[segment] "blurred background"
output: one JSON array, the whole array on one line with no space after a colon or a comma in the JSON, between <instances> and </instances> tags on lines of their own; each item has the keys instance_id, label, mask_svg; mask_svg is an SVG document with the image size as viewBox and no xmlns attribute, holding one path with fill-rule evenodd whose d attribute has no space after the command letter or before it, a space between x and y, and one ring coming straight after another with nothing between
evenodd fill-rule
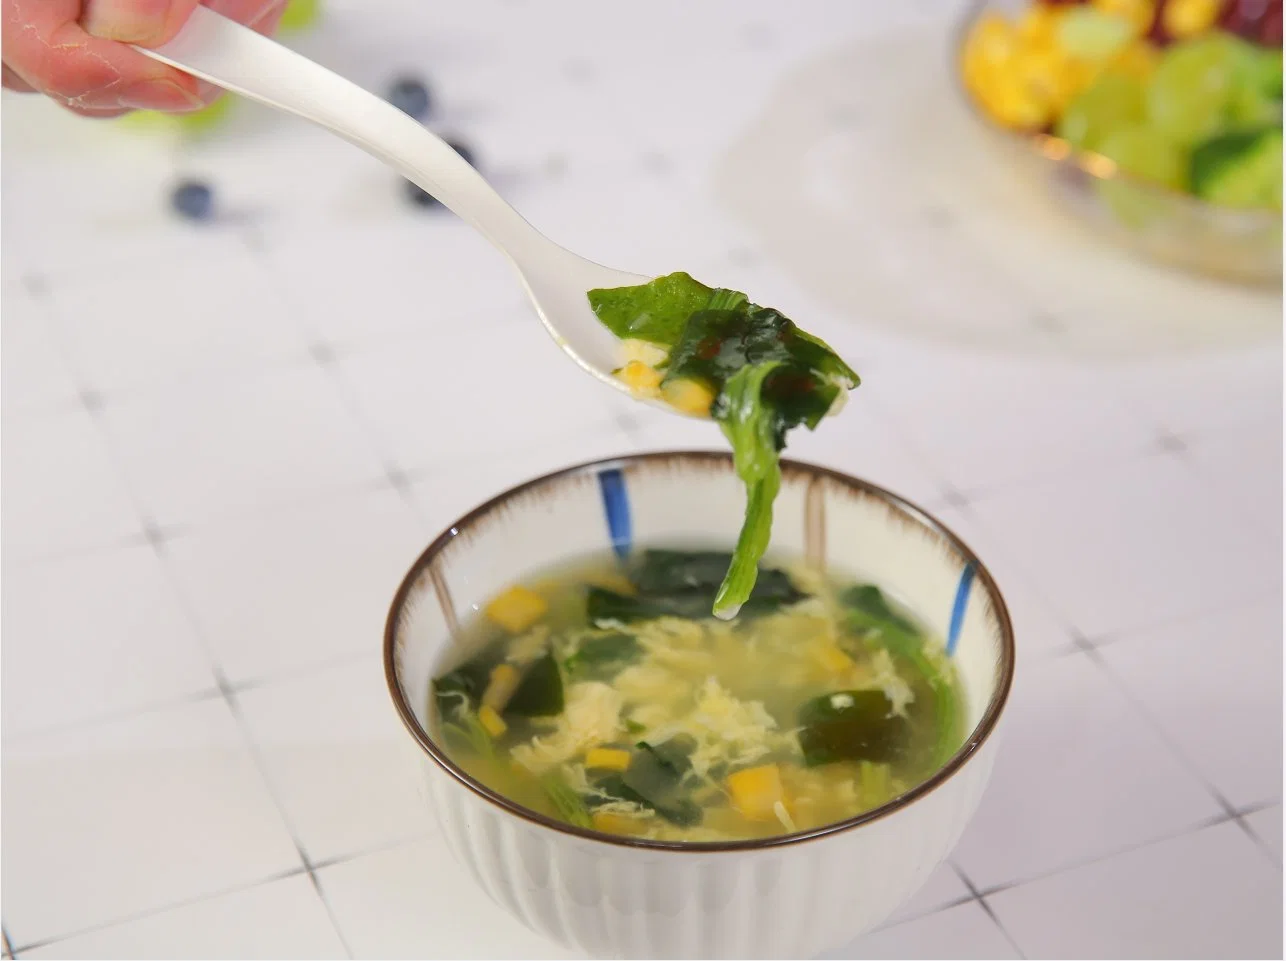
<instances>
[{"instance_id":1,"label":"blurred background","mask_svg":"<svg viewBox=\"0 0 1286 961\"><path fill-rule=\"evenodd\" d=\"M842 418L792 436L788 456L827 464L891 488L943 518L992 568L1014 615L1020 662L994 781L955 855L893 920L834 957L1281 957L1282 947L1282 603L1281 2L1110 0L1042 5L919 0L609 4L565 0L293 0L281 40L394 102L452 141L529 221L560 243L605 264L652 275L680 269L774 305L833 344L864 377ZM367 156L319 130L231 97L184 121L146 114L96 123L7 90L2 100L3 624L3 932L6 957L563 957L498 910L454 866L412 784L411 747L391 709L379 664L382 621L399 578L432 536L494 492L573 462L640 449L724 446L717 429L638 407L570 366L536 322L505 262L465 225Z\"/></svg>"}]
</instances>

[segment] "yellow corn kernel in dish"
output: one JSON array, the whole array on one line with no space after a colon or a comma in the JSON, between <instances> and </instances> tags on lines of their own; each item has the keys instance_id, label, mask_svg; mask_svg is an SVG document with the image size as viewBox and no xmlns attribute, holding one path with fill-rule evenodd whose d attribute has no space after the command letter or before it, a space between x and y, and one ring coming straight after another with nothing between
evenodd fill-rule
<instances>
[{"instance_id":1,"label":"yellow corn kernel in dish","mask_svg":"<svg viewBox=\"0 0 1286 961\"><path fill-rule=\"evenodd\" d=\"M854 661L838 647L828 646L820 650L818 658L824 668L832 673L845 673L854 667Z\"/></svg>"},{"instance_id":2,"label":"yellow corn kernel in dish","mask_svg":"<svg viewBox=\"0 0 1286 961\"><path fill-rule=\"evenodd\" d=\"M776 764L768 764L739 771L729 776L726 783L734 806L747 818L753 820L767 820L776 818L775 806L784 800L784 793L779 769Z\"/></svg>"},{"instance_id":3,"label":"yellow corn kernel in dish","mask_svg":"<svg viewBox=\"0 0 1286 961\"><path fill-rule=\"evenodd\" d=\"M484 705L479 709L478 720L485 731L494 739L504 734L507 729L507 725L494 708L488 705Z\"/></svg>"},{"instance_id":4,"label":"yellow corn kernel in dish","mask_svg":"<svg viewBox=\"0 0 1286 961\"><path fill-rule=\"evenodd\" d=\"M1013 82L1035 100L1050 105L1055 109L1061 109L1075 93L1076 76L1069 59L1053 47L1022 52L1014 61L1012 67Z\"/></svg>"},{"instance_id":5,"label":"yellow corn kernel in dish","mask_svg":"<svg viewBox=\"0 0 1286 961\"><path fill-rule=\"evenodd\" d=\"M485 616L495 623L514 633L519 633L532 625L546 613L548 606L544 598L530 589L520 586L516 586L495 597L485 608Z\"/></svg>"},{"instance_id":6,"label":"yellow corn kernel in dish","mask_svg":"<svg viewBox=\"0 0 1286 961\"><path fill-rule=\"evenodd\" d=\"M1036 2L1027 7L1019 18L1016 25L1016 33L1018 40L1029 48L1053 46L1056 42L1056 35L1059 18L1062 12L1060 8L1043 3Z\"/></svg>"},{"instance_id":7,"label":"yellow corn kernel in dish","mask_svg":"<svg viewBox=\"0 0 1286 961\"><path fill-rule=\"evenodd\" d=\"M1179 40L1194 37L1207 31L1213 26L1222 6L1221 0L1169 0L1162 9L1162 25L1169 36Z\"/></svg>"},{"instance_id":8,"label":"yellow corn kernel in dish","mask_svg":"<svg viewBox=\"0 0 1286 961\"><path fill-rule=\"evenodd\" d=\"M1011 82L994 89L990 98L985 101L985 105L999 123L1007 127L1017 130L1032 131L1041 129L1052 119L1053 113L1051 105L1038 99Z\"/></svg>"},{"instance_id":9,"label":"yellow corn kernel in dish","mask_svg":"<svg viewBox=\"0 0 1286 961\"><path fill-rule=\"evenodd\" d=\"M715 397L713 390L708 386L698 381L684 378L667 381L661 388L661 394L664 400L679 411L696 416L708 416Z\"/></svg>"},{"instance_id":10,"label":"yellow corn kernel in dish","mask_svg":"<svg viewBox=\"0 0 1286 961\"><path fill-rule=\"evenodd\" d=\"M633 597L637 592L635 585L625 575L615 571L607 571L590 575L586 580L587 585L602 588Z\"/></svg>"},{"instance_id":11,"label":"yellow corn kernel in dish","mask_svg":"<svg viewBox=\"0 0 1286 961\"><path fill-rule=\"evenodd\" d=\"M660 385L662 378L661 372L639 360L632 360L617 372L617 377L633 391L639 393L654 393Z\"/></svg>"},{"instance_id":12,"label":"yellow corn kernel in dish","mask_svg":"<svg viewBox=\"0 0 1286 961\"><path fill-rule=\"evenodd\" d=\"M591 822L594 829L603 833L620 834L636 834L642 826L641 819L613 812L595 811L592 816Z\"/></svg>"},{"instance_id":13,"label":"yellow corn kernel in dish","mask_svg":"<svg viewBox=\"0 0 1286 961\"><path fill-rule=\"evenodd\" d=\"M628 769L631 762L631 756L628 750L609 748L594 748L586 753L585 766L590 769L608 770L621 772Z\"/></svg>"},{"instance_id":14,"label":"yellow corn kernel in dish","mask_svg":"<svg viewBox=\"0 0 1286 961\"><path fill-rule=\"evenodd\" d=\"M1127 45L1111 64L1112 70L1146 82L1154 72L1160 59L1160 53L1156 47L1145 41L1137 41Z\"/></svg>"},{"instance_id":15,"label":"yellow corn kernel in dish","mask_svg":"<svg viewBox=\"0 0 1286 961\"><path fill-rule=\"evenodd\" d=\"M995 66L1001 66L1009 60L1017 50L1019 46L1017 34L1013 25L999 13L992 11L980 17L973 26L965 42L964 54L967 59L975 59L979 62Z\"/></svg>"},{"instance_id":16,"label":"yellow corn kernel in dish","mask_svg":"<svg viewBox=\"0 0 1286 961\"><path fill-rule=\"evenodd\" d=\"M516 689L520 679L520 675L515 667L507 663L503 663L493 668L488 683L481 700L482 704L496 710L502 710Z\"/></svg>"}]
</instances>

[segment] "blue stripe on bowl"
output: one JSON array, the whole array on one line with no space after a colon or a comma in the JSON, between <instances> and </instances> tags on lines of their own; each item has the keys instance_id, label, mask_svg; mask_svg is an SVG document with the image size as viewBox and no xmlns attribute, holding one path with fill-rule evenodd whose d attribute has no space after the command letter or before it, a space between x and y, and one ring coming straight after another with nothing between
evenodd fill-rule
<instances>
[{"instance_id":1,"label":"blue stripe on bowl","mask_svg":"<svg viewBox=\"0 0 1286 961\"><path fill-rule=\"evenodd\" d=\"M627 558L632 546L632 530L630 508L628 493L623 472L617 468L600 471L598 477L609 534L613 550L622 559Z\"/></svg>"},{"instance_id":2,"label":"blue stripe on bowl","mask_svg":"<svg viewBox=\"0 0 1286 961\"><path fill-rule=\"evenodd\" d=\"M961 574L958 584L953 605L946 643L946 652L949 657L954 654L962 627L975 574L974 566L970 563L965 566Z\"/></svg>"}]
</instances>

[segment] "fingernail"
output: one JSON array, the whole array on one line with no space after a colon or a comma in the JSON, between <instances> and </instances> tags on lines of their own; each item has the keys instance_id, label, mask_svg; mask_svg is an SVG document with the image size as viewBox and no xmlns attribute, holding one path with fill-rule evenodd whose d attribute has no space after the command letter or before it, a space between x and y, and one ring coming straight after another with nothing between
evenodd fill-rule
<instances>
[{"instance_id":1,"label":"fingernail","mask_svg":"<svg viewBox=\"0 0 1286 961\"><path fill-rule=\"evenodd\" d=\"M158 39L164 31L170 0L86 0L80 22L86 31L94 36L121 42L144 43Z\"/></svg>"},{"instance_id":2,"label":"fingernail","mask_svg":"<svg viewBox=\"0 0 1286 961\"><path fill-rule=\"evenodd\" d=\"M173 81L161 79L138 82L126 88L119 97L120 104L131 109L154 110L169 112L188 112L198 110L205 106L202 100Z\"/></svg>"}]
</instances>

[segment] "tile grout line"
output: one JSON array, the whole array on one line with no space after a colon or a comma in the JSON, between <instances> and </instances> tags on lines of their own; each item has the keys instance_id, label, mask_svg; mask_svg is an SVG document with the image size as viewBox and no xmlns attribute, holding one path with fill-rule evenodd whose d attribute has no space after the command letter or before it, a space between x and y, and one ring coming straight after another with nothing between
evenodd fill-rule
<instances>
[{"instance_id":1,"label":"tile grout line","mask_svg":"<svg viewBox=\"0 0 1286 961\"><path fill-rule=\"evenodd\" d=\"M232 715L243 744L249 752L256 769L300 860L302 870L307 872L326 910L337 937L351 959L351 951L335 920L334 914L317 885L313 870L269 775L266 763L245 722L236 700L234 688L225 676L207 636L168 560L163 529L152 518L121 465L119 452L112 436L101 416L101 403L90 400L98 394L86 390L81 373L72 366L71 371L74 385L80 390L82 404L101 436L133 508L145 541L151 548L161 567L166 581L203 650L220 696Z\"/></svg>"},{"instance_id":2,"label":"tile grout line","mask_svg":"<svg viewBox=\"0 0 1286 961\"><path fill-rule=\"evenodd\" d=\"M992 921L1005 939L1014 950L1018 958L1022 959L1026 957L1025 953L1003 924L990 904L969 877L966 872L957 865L952 862L951 867L970 892L971 896Z\"/></svg>"},{"instance_id":3,"label":"tile grout line","mask_svg":"<svg viewBox=\"0 0 1286 961\"><path fill-rule=\"evenodd\" d=\"M1087 640L1078 639L1088 658L1124 697L1167 746L1178 761L1204 788L1222 809L1226 820L1234 820L1253 840L1258 840L1243 822L1237 809L1205 775L1182 747L1165 728L1160 721L1136 695L1126 682L1113 671L1100 651Z\"/></svg>"},{"instance_id":4,"label":"tile grout line","mask_svg":"<svg viewBox=\"0 0 1286 961\"><path fill-rule=\"evenodd\" d=\"M1179 829L1145 841L1136 842L1107 853L1068 862L1060 866L1013 880L999 883L980 890L980 896L988 897L1099 863L1110 859L1181 838L1235 820L1235 816L1222 812Z\"/></svg>"},{"instance_id":5,"label":"tile grout line","mask_svg":"<svg viewBox=\"0 0 1286 961\"><path fill-rule=\"evenodd\" d=\"M249 890L303 874L306 870L301 866L260 878L253 881L182 899L106 921L93 924L48 938L41 939L18 946L14 951L14 958L20 957L21 953L72 939L143 919L169 911L178 909L221 897Z\"/></svg>"},{"instance_id":6,"label":"tile grout line","mask_svg":"<svg viewBox=\"0 0 1286 961\"><path fill-rule=\"evenodd\" d=\"M287 833L318 897L347 956L352 959L352 951L318 882L314 866L309 859L290 819L284 804L281 800L264 755L254 739L242 712L234 690L219 672L220 688L223 698L235 720L238 730Z\"/></svg>"},{"instance_id":7,"label":"tile grout line","mask_svg":"<svg viewBox=\"0 0 1286 961\"><path fill-rule=\"evenodd\" d=\"M18 958L18 952L27 951L147 918L167 912L233 894L244 892L308 873L308 869L302 865L298 867L219 890L179 900L52 937L24 944L13 952L13 957ZM361 858L378 854L423 840L427 834L421 832L321 860L311 865L314 872L329 869ZM339 940L347 946L341 931Z\"/></svg>"}]
</instances>

